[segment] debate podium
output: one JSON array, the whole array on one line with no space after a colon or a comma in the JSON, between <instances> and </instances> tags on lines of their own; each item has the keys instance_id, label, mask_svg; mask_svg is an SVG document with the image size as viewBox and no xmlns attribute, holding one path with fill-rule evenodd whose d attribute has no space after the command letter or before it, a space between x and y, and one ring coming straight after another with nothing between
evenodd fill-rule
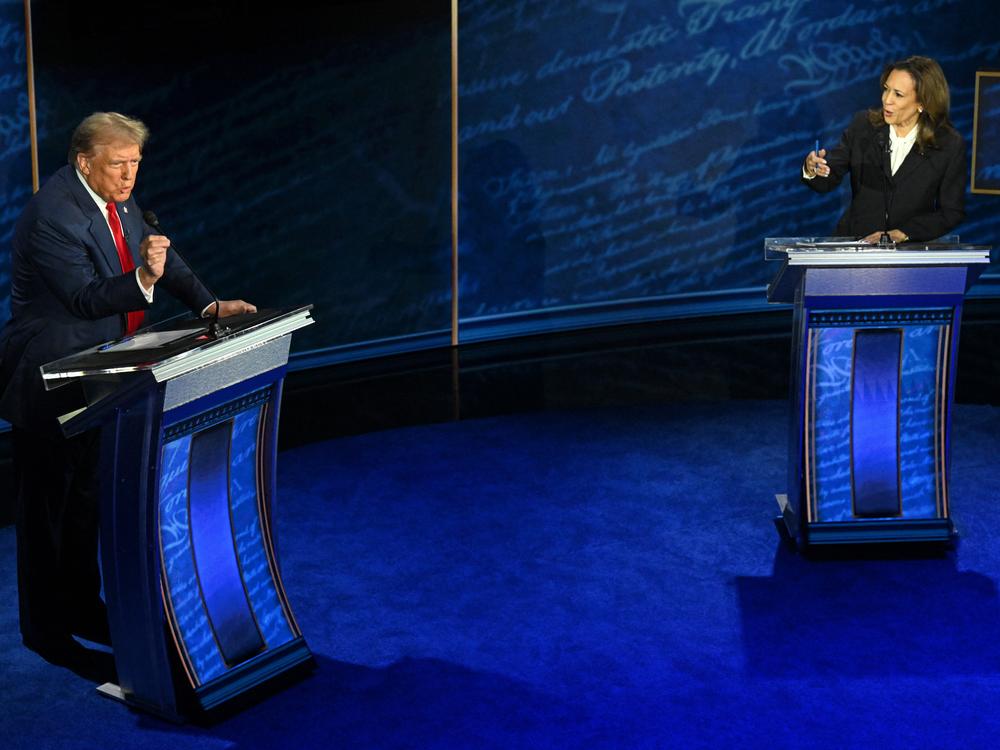
<instances>
[{"instance_id":1,"label":"debate podium","mask_svg":"<svg viewBox=\"0 0 1000 750\"><path fill-rule=\"evenodd\" d=\"M960 243L956 236L925 244L909 243L883 248L843 238L798 238L766 238L764 258L782 263L767 291L768 302L794 304L787 492L777 495L782 526L803 550L814 546L907 542L953 545L957 537L949 506L949 487L951 420L963 295L990 262L990 247Z\"/></svg>"},{"instance_id":2,"label":"debate podium","mask_svg":"<svg viewBox=\"0 0 1000 750\"><path fill-rule=\"evenodd\" d=\"M103 579L119 683L98 688L133 707L178 721L214 711L281 675L313 665L313 659L292 612L281 580L274 524L276 444L279 409L292 332L312 323L309 306L222 318L226 330L213 336L208 320L180 317L42 367L46 387L81 387L86 406L60 419L66 435L101 428L102 471L100 544Z\"/></svg>"}]
</instances>

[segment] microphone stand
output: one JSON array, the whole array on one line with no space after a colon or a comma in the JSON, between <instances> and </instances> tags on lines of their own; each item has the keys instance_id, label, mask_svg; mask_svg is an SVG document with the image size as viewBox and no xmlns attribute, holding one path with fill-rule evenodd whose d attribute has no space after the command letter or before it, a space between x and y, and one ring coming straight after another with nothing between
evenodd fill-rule
<instances>
[{"instance_id":1,"label":"microphone stand","mask_svg":"<svg viewBox=\"0 0 1000 750\"><path fill-rule=\"evenodd\" d=\"M891 194L894 188L891 172L891 146L884 134L880 132L878 141L881 146L879 155L882 167L882 181L884 205L884 227L878 243L879 248L894 249L896 245L889 233L889 225L891 202Z\"/></svg>"},{"instance_id":2,"label":"microphone stand","mask_svg":"<svg viewBox=\"0 0 1000 750\"><path fill-rule=\"evenodd\" d=\"M214 310L208 329L209 334L216 339L220 338L232 330L227 326L221 325L219 320L220 304L219 299L212 289L205 283L172 242L168 249L172 249L180 261L184 263L198 282L206 289L213 298ZM161 235L165 235L155 214L151 211L144 211L143 216L144 222Z\"/></svg>"},{"instance_id":3,"label":"microphone stand","mask_svg":"<svg viewBox=\"0 0 1000 750\"><path fill-rule=\"evenodd\" d=\"M884 212L884 227L878 243L879 247L886 248L895 248L896 243L892 239L889 233L889 220L891 201L891 183L888 175L883 174L883 194L885 207Z\"/></svg>"}]
</instances>

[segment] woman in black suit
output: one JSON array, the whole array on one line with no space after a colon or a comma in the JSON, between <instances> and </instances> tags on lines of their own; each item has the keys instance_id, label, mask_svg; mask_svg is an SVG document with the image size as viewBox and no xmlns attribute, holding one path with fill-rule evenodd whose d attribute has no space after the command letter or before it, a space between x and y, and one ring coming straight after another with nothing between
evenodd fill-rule
<instances>
[{"instance_id":1,"label":"woman in black suit","mask_svg":"<svg viewBox=\"0 0 1000 750\"><path fill-rule=\"evenodd\" d=\"M849 171L853 198L834 231L839 236L851 236L875 243L887 232L892 242L929 241L948 233L965 218L964 201L966 173L965 142L949 122L949 88L939 64L931 58L915 56L887 65L881 76L882 108L857 113L834 149L809 152L802 167L802 181L820 194L835 189Z\"/></svg>"}]
</instances>

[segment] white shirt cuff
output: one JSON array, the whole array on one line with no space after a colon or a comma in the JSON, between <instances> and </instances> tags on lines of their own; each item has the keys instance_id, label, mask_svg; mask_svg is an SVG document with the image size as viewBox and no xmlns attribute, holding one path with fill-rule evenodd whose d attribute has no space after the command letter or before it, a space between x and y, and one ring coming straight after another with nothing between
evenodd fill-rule
<instances>
[{"instance_id":1,"label":"white shirt cuff","mask_svg":"<svg viewBox=\"0 0 1000 750\"><path fill-rule=\"evenodd\" d=\"M140 290L148 303L152 305L155 286L146 289L141 282L139 274L139 268L137 268L135 272L135 277Z\"/></svg>"},{"instance_id":2,"label":"white shirt cuff","mask_svg":"<svg viewBox=\"0 0 1000 750\"><path fill-rule=\"evenodd\" d=\"M802 177L807 180L811 180L819 175L813 174L808 174L804 165L802 168Z\"/></svg>"}]
</instances>

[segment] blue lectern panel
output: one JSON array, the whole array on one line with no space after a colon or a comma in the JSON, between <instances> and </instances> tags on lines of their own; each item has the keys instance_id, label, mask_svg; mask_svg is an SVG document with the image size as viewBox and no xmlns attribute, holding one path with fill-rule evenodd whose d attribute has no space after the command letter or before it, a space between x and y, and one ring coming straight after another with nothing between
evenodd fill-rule
<instances>
[{"instance_id":1,"label":"blue lectern panel","mask_svg":"<svg viewBox=\"0 0 1000 750\"><path fill-rule=\"evenodd\" d=\"M947 515L942 496L943 478L943 460L940 444L944 428L944 394L948 391L946 383L950 326L944 325L904 327L903 360L901 368L900 443L900 470L904 515L911 517L932 518Z\"/></svg>"},{"instance_id":2,"label":"blue lectern panel","mask_svg":"<svg viewBox=\"0 0 1000 750\"><path fill-rule=\"evenodd\" d=\"M293 629L291 615L283 606L275 584L261 526L261 516L265 511L258 512L258 503L262 496L258 491L258 436L261 425L261 409L254 409L238 414L232 422L231 511L237 549L242 566L245 585L259 628L269 649L290 641L297 636L297 629Z\"/></svg>"},{"instance_id":3,"label":"blue lectern panel","mask_svg":"<svg viewBox=\"0 0 1000 750\"><path fill-rule=\"evenodd\" d=\"M815 507L811 520L818 521L846 520L852 518L850 447L851 366L853 351L853 329L836 327L812 330L814 362L810 366L813 383L811 398L813 406L813 466Z\"/></svg>"},{"instance_id":4,"label":"blue lectern panel","mask_svg":"<svg viewBox=\"0 0 1000 750\"><path fill-rule=\"evenodd\" d=\"M878 326L905 320L905 315L867 313L867 326L858 322L816 326L809 331L807 461L808 514L810 522L841 522L864 518L932 519L944 515L944 501L940 491L943 462L939 439L944 422L942 394L945 387L950 325L894 325L892 331L901 331L902 345L898 358L898 390L893 398L898 400L899 443L887 446L890 458L896 462L895 469L880 465L881 477L894 473L898 478L899 505L888 504L880 516L873 511L858 513L856 492L860 467L862 484L872 475L873 461L881 461L875 454L880 434L891 443L891 412L883 425L877 410L851 417L859 402L851 379L857 365L856 332L864 342L866 333L888 330ZM822 322L822 314L813 314L813 322Z\"/></svg>"},{"instance_id":5,"label":"blue lectern panel","mask_svg":"<svg viewBox=\"0 0 1000 750\"><path fill-rule=\"evenodd\" d=\"M283 595L266 524L269 514L268 484L262 459L270 421L265 418L272 390L268 388L190 416L168 428L164 444L160 488L160 519L165 595L171 627L191 683L197 689L253 658L294 641L300 634Z\"/></svg>"},{"instance_id":6,"label":"blue lectern panel","mask_svg":"<svg viewBox=\"0 0 1000 750\"><path fill-rule=\"evenodd\" d=\"M164 583L167 590L168 610L175 626L175 636L181 640L178 644L193 683L201 684L223 674L227 668L215 642L206 609L200 593L194 561L190 529L190 517L188 505L188 482L191 435L187 434L164 445L160 495L160 516L159 520L163 562Z\"/></svg>"},{"instance_id":7,"label":"blue lectern panel","mask_svg":"<svg viewBox=\"0 0 1000 750\"><path fill-rule=\"evenodd\" d=\"M231 666L246 660L263 649L264 645L251 610L244 587L235 545L233 526L230 519L229 469L232 421L225 421L195 435L190 443L189 496L191 531L198 579L219 648L227 665Z\"/></svg>"},{"instance_id":8,"label":"blue lectern panel","mask_svg":"<svg viewBox=\"0 0 1000 750\"><path fill-rule=\"evenodd\" d=\"M879 517L900 515L899 447L900 375L902 331L898 329L858 330L855 335L852 393L851 436L852 486L855 515L861 517Z\"/></svg>"}]
</instances>

